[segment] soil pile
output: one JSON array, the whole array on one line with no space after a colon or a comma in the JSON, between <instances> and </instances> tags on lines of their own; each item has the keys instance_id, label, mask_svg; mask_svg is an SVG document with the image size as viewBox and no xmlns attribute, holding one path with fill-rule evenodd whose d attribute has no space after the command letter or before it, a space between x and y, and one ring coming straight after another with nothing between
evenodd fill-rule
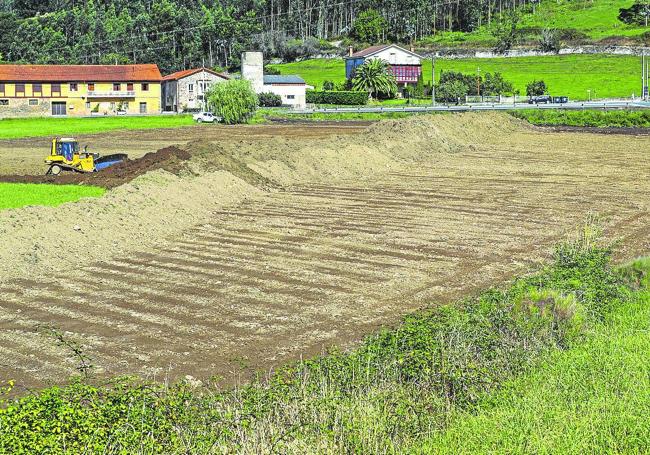
<instances>
[{"instance_id":1,"label":"soil pile","mask_svg":"<svg viewBox=\"0 0 650 455\"><path fill-rule=\"evenodd\" d=\"M147 154L140 158L126 161L96 173L65 173L58 176L50 176L46 175L40 176L0 176L0 182L23 183L43 183L68 185L72 184L97 186L111 189L131 181L141 175L154 170L164 170L176 174L180 172L183 167L183 162L191 158L190 153L177 147L172 146Z\"/></svg>"}]
</instances>

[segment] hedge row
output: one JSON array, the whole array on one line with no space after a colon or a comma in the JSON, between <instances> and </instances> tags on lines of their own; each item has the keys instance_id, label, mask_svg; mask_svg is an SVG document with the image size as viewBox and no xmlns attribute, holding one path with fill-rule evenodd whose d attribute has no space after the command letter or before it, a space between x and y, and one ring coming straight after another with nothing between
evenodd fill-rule
<instances>
[{"instance_id":1,"label":"hedge row","mask_svg":"<svg viewBox=\"0 0 650 455\"><path fill-rule=\"evenodd\" d=\"M352 91L307 91L307 103L314 104L352 105L365 105L368 101L368 92Z\"/></svg>"}]
</instances>

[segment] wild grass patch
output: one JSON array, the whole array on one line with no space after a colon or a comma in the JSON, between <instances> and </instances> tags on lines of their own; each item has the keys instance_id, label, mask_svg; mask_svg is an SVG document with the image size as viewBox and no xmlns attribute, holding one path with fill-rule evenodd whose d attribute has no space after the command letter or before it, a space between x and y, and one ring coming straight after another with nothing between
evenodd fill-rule
<instances>
[{"instance_id":1,"label":"wild grass patch","mask_svg":"<svg viewBox=\"0 0 650 455\"><path fill-rule=\"evenodd\" d=\"M532 109L510 112L513 116L523 119L534 125L549 126L603 127L638 128L650 128L650 111L644 110L616 110L610 111L588 110L547 110Z\"/></svg>"}]
</instances>

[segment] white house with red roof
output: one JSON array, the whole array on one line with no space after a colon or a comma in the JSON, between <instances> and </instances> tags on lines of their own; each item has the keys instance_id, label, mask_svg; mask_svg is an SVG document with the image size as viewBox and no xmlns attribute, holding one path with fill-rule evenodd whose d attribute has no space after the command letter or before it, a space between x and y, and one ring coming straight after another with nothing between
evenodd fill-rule
<instances>
[{"instance_id":1,"label":"white house with red roof","mask_svg":"<svg viewBox=\"0 0 650 455\"><path fill-rule=\"evenodd\" d=\"M180 71L163 77L162 82L162 106L164 112L182 112L190 110L201 110L205 109L205 94L212 85L229 80L230 77L207 68L196 68Z\"/></svg>"},{"instance_id":2,"label":"white house with red roof","mask_svg":"<svg viewBox=\"0 0 650 455\"><path fill-rule=\"evenodd\" d=\"M409 85L415 85L422 74L422 62L423 58L412 50L408 50L393 44L380 45L373 46L355 53L351 47L349 54L346 58L346 78L350 79L354 78L356 69L370 59L381 59L389 63L399 86L405 87Z\"/></svg>"}]
</instances>

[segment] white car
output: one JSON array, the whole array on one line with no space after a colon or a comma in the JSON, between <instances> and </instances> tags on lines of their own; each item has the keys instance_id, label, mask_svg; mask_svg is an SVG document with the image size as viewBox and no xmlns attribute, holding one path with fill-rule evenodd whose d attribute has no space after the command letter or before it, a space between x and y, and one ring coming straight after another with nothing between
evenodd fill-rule
<instances>
[{"instance_id":1,"label":"white car","mask_svg":"<svg viewBox=\"0 0 650 455\"><path fill-rule=\"evenodd\" d=\"M198 122L199 123L214 123L220 121L220 119L210 112L200 112L202 113L195 114L193 117L194 121Z\"/></svg>"}]
</instances>

